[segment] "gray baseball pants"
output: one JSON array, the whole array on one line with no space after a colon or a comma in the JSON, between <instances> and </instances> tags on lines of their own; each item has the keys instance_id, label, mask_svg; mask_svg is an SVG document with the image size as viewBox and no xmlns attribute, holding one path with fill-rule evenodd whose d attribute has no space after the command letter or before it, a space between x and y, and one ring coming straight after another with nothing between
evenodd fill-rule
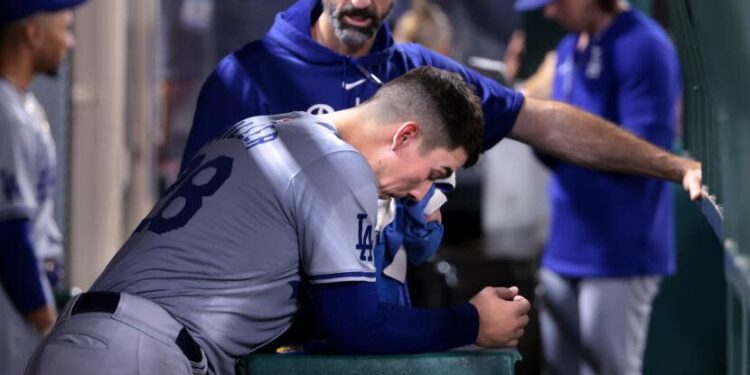
<instances>
[{"instance_id":1,"label":"gray baseball pants","mask_svg":"<svg viewBox=\"0 0 750 375\"><path fill-rule=\"evenodd\" d=\"M640 375L652 302L658 292L661 276L643 276L623 278L569 278L543 268L540 272L540 283L538 294L539 319L543 350L545 374L558 375L590 375L594 374L609 375Z\"/></svg>"},{"instance_id":2,"label":"gray baseball pants","mask_svg":"<svg viewBox=\"0 0 750 375\"><path fill-rule=\"evenodd\" d=\"M36 346L42 341L42 337L30 323L21 315L12 302L0 284L0 372L4 375L20 375L24 373L24 369Z\"/></svg>"},{"instance_id":3,"label":"gray baseball pants","mask_svg":"<svg viewBox=\"0 0 750 375\"><path fill-rule=\"evenodd\" d=\"M186 335L182 325L160 306L146 299L123 293L109 293L107 300L111 301L111 308L107 308L107 303L89 303L90 298L78 296L70 301L59 317L55 327L36 350L26 369L26 375L47 374L78 374L82 375L105 374L121 375L130 374L155 375L176 374L207 374L207 365L204 353L197 347L199 359L195 362L188 359L183 347L176 343Z\"/></svg>"}]
</instances>

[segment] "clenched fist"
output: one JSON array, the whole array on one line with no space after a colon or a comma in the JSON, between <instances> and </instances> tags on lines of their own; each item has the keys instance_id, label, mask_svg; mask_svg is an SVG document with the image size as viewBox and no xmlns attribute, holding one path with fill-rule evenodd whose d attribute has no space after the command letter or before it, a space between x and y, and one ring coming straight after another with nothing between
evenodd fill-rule
<instances>
[{"instance_id":1,"label":"clenched fist","mask_svg":"<svg viewBox=\"0 0 750 375\"><path fill-rule=\"evenodd\" d=\"M516 347L519 339L523 336L525 327L529 321L528 313L531 307L530 301L518 294L518 288L486 287L469 301L475 306L479 314L479 332L475 343L480 346L487 347Z\"/></svg>"}]
</instances>

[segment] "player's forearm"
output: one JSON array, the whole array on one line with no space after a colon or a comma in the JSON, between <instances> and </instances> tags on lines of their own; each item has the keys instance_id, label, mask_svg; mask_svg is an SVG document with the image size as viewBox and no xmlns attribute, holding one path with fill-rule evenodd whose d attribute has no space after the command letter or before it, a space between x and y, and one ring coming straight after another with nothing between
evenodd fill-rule
<instances>
[{"instance_id":1,"label":"player's forearm","mask_svg":"<svg viewBox=\"0 0 750 375\"><path fill-rule=\"evenodd\" d=\"M528 144L542 152L585 167L612 172L643 175L681 182L688 171L700 168L700 163L677 156L639 138L600 118L576 109L563 103L538 100L528 97L510 137Z\"/></svg>"},{"instance_id":2,"label":"player's forearm","mask_svg":"<svg viewBox=\"0 0 750 375\"><path fill-rule=\"evenodd\" d=\"M31 225L28 219L8 220L0 223L0 247L0 283L7 293L10 299L18 311L25 316L32 311L46 306L48 302L45 297L42 282L42 277L30 238L30 229Z\"/></svg>"},{"instance_id":3,"label":"player's forearm","mask_svg":"<svg viewBox=\"0 0 750 375\"><path fill-rule=\"evenodd\" d=\"M377 294L374 283L339 283L335 285L317 285L313 287L315 298L313 309L317 321L321 323L338 351L349 354L368 354L413 353L444 350L473 343L476 339L479 328L479 318L476 308L468 303L450 308L438 309L416 309L381 303L377 300Z\"/></svg>"}]
</instances>

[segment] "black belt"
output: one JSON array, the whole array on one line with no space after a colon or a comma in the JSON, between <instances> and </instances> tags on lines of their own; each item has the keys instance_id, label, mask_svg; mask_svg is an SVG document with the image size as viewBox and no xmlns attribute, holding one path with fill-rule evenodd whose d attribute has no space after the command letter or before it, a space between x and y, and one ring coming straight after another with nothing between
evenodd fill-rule
<instances>
[{"instance_id":1,"label":"black belt","mask_svg":"<svg viewBox=\"0 0 750 375\"><path fill-rule=\"evenodd\" d=\"M80 295L71 311L71 315L97 312L114 314L118 306L120 298L120 293L110 292L88 292ZM189 360L197 363L202 361L203 357L200 346L196 343L187 330L183 327L179 332L175 342L182 352Z\"/></svg>"}]
</instances>

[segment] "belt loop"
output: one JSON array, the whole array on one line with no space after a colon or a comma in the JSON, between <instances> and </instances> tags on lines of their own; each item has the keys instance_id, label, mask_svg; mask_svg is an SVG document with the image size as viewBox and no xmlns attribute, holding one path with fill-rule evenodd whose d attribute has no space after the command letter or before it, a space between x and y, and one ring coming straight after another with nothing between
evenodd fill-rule
<instances>
[{"instance_id":1,"label":"belt loop","mask_svg":"<svg viewBox=\"0 0 750 375\"><path fill-rule=\"evenodd\" d=\"M175 342L180 349L182 350L184 355L191 361L197 363L201 362L203 358L203 355L200 347L194 340L187 330L184 326L179 332Z\"/></svg>"},{"instance_id":2,"label":"belt loop","mask_svg":"<svg viewBox=\"0 0 750 375\"><path fill-rule=\"evenodd\" d=\"M71 312L73 308L82 294L83 293L79 293L68 301L59 316L58 320L62 320L68 318L71 314Z\"/></svg>"},{"instance_id":3,"label":"belt loop","mask_svg":"<svg viewBox=\"0 0 750 375\"><path fill-rule=\"evenodd\" d=\"M91 313L96 312L114 314L118 308L121 297L121 294L116 292L86 292L88 293L81 294L79 298L73 306L70 314L75 315L81 313Z\"/></svg>"}]
</instances>

